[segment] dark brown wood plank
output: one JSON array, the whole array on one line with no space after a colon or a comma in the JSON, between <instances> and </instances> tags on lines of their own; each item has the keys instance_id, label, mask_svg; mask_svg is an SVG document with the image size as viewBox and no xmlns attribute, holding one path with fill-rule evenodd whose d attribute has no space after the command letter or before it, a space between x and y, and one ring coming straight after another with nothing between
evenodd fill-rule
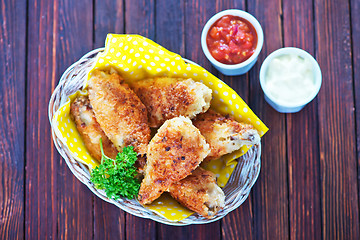
<instances>
[{"instance_id":1,"label":"dark brown wood plank","mask_svg":"<svg viewBox=\"0 0 360 240\"><path fill-rule=\"evenodd\" d=\"M52 54L56 51L56 41L52 39L51 35L59 31L54 26L53 6L59 6L56 1L54 5L46 4L45 2L29 1L28 22L28 69L27 76L28 80L27 89L28 94L27 99L27 117L26 156L27 160L26 173L26 208L25 237L28 239L38 239L42 236L53 239L57 239L57 215L58 211L57 202L57 175L56 170L60 158L52 144L50 127L46 114L40 114L41 112L46 113L48 101L57 81L55 74L56 68L56 56Z\"/></svg>"},{"instance_id":2,"label":"dark brown wood plank","mask_svg":"<svg viewBox=\"0 0 360 240\"><path fill-rule=\"evenodd\" d=\"M159 234L158 239L162 239L166 240L171 239L175 240L192 239L209 239L213 240L220 239L220 234L219 221L216 222L203 225L192 225L181 227L170 226L161 224L159 229L158 236Z\"/></svg>"},{"instance_id":3,"label":"dark brown wood plank","mask_svg":"<svg viewBox=\"0 0 360 240\"><path fill-rule=\"evenodd\" d=\"M76 179L68 168L63 159L61 159L58 171L58 183L60 183L58 189L58 207L59 213L57 217L58 225L58 237L62 239L89 239L93 237L93 193L84 185L80 181ZM93 17L91 13L93 12L93 1L89 0L76 1L68 0L59 1L59 39L57 47L58 51L57 57L59 74L58 77L74 62L78 60L83 55L93 49L92 37L93 35Z\"/></svg>"},{"instance_id":4,"label":"dark brown wood plank","mask_svg":"<svg viewBox=\"0 0 360 240\"><path fill-rule=\"evenodd\" d=\"M222 239L231 239L235 240L240 239L253 239L253 214L252 199L249 194L248 198L240 207L233 211L223 218L221 226L222 234Z\"/></svg>"},{"instance_id":5,"label":"dark brown wood plank","mask_svg":"<svg viewBox=\"0 0 360 240\"><path fill-rule=\"evenodd\" d=\"M133 34L138 34L146 37L153 40L155 39L155 0L125 0L125 29L126 33Z\"/></svg>"},{"instance_id":6,"label":"dark brown wood plank","mask_svg":"<svg viewBox=\"0 0 360 240\"><path fill-rule=\"evenodd\" d=\"M3 1L0 5L0 50L1 54L0 63L0 124L0 177L0 239L20 239L24 238L24 182L25 122L25 76L26 50L25 52L26 38L26 1Z\"/></svg>"},{"instance_id":7,"label":"dark brown wood plank","mask_svg":"<svg viewBox=\"0 0 360 240\"><path fill-rule=\"evenodd\" d=\"M321 218L319 162L318 126L317 107L317 100L314 100L298 113L287 115L287 140L289 175L289 203L290 225L290 239L321 239ZM298 47L304 49L314 56L314 45L313 4L312 0L306 0L302 1L283 1L284 23L284 45L289 46Z\"/></svg>"},{"instance_id":8,"label":"dark brown wood plank","mask_svg":"<svg viewBox=\"0 0 360 240\"><path fill-rule=\"evenodd\" d=\"M358 174L358 198L360 201L360 109L359 111L360 105L360 45L359 41L360 37L360 15L358 14L360 11L360 0L351 0L350 3L351 3L350 7L351 11L351 23L352 43L353 73L354 86L355 98L356 128L357 152ZM359 205L360 208L360 202Z\"/></svg>"},{"instance_id":9,"label":"dark brown wood plank","mask_svg":"<svg viewBox=\"0 0 360 240\"><path fill-rule=\"evenodd\" d=\"M221 225L222 239L253 239L253 233L252 235L253 227L253 216L251 200L251 195L249 195L249 198L237 209L230 213L225 217L223 219ZM249 80L248 73L240 76L225 76L218 72L218 77L226 83L238 93L242 98L245 102L249 103ZM224 0L216 0L216 13L228 9L240 9L246 11L245 6L245 0L238 1Z\"/></svg>"},{"instance_id":10,"label":"dark brown wood plank","mask_svg":"<svg viewBox=\"0 0 360 240\"><path fill-rule=\"evenodd\" d=\"M185 55L185 26L184 13L185 1L177 1L157 0L156 3L156 38L156 42L164 47L169 50L179 54L184 57Z\"/></svg>"},{"instance_id":11,"label":"dark brown wood plank","mask_svg":"<svg viewBox=\"0 0 360 240\"><path fill-rule=\"evenodd\" d=\"M125 239L125 213L121 209L116 206L106 202L99 198L94 195L94 239L100 239L98 240L107 239Z\"/></svg>"},{"instance_id":12,"label":"dark brown wood plank","mask_svg":"<svg viewBox=\"0 0 360 240\"><path fill-rule=\"evenodd\" d=\"M66 165L64 160L60 157L52 143L50 127L48 122L47 109L50 96L64 70L92 48L92 13L92 1L56 1L52 2L41 0L29 0L28 58L27 111L27 120L26 155L27 159L26 190L26 221L25 225L26 239L36 239L40 238L49 239L63 238L68 239L91 239L93 234L93 224L92 193L74 177Z\"/></svg>"},{"instance_id":13,"label":"dark brown wood plank","mask_svg":"<svg viewBox=\"0 0 360 240\"><path fill-rule=\"evenodd\" d=\"M156 42L183 56L186 55L185 52L189 52L196 46L200 46L200 41L187 38L189 29L196 27L198 30L197 34L201 34L202 24L198 24L194 25L189 22L185 23L185 18L189 18L188 12L185 12L185 5L190 4L179 1L174 1L158 0L156 6L156 19L157 23L156 34ZM183 227L177 227L159 224L158 229L158 239L220 239L220 231L219 222L209 224L203 225L194 225ZM198 18L200 7L210 3L201 2L196 10L195 8L191 14L196 14ZM198 62L196 57L191 59ZM197 49L201 52L201 47ZM175 14L175 16L171 16Z\"/></svg>"},{"instance_id":14,"label":"dark brown wood plank","mask_svg":"<svg viewBox=\"0 0 360 240\"><path fill-rule=\"evenodd\" d=\"M210 65L212 64L208 61L203 53L201 46L201 35L202 29L208 19L216 13L216 10L214 6L216 6L216 0L207 1L203 0L187 0L185 6L185 12L184 16L185 20L185 57L196 62L213 73L218 72ZM218 221L213 223L199 226L195 225L191 226L188 226L188 230L181 234L189 234L189 236L193 236L192 239L198 238L201 239L221 239L221 230L220 221ZM167 236L171 236L170 234Z\"/></svg>"},{"instance_id":15,"label":"dark brown wood plank","mask_svg":"<svg viewBox=\"0 0 360 240\"><path fill-rule=\"evenodd\" d=\"M108 0L104 1L100 0L95 1L94 18L95 27L94 30L94 44L95 48L100 47L104 47L107 33L124 33L124 28L125 24L124 20L125 16L124 11L124 4L123 0L115 0L117 1ZM121 210L121 209L94 196L94 239L125 239L125 212Z\"/></svg>"},{"instance_id":16,"label":"dark brown wood plank","mask_svg":"<svg viewBox=\"0 0 360 240\"><path fill-rule=\"evenodd\" d=\"M322 217L323 239L359 239L359 214L357 181L356 139L355 130L354 108L350 30L349 1L342 1L315 0L316 56L322 70L323 81L318 100L320 163L322 206Z\"/></svg>"},{"instance_id":17,"label":"dark brown wood plank","mask_svg":"<svg viewBox=\"0 0 360 240\"><path fill-rule=\"evenodd\" d=\"M126 33L138 34L149 38L155 41L155 1L153 0L148 1L144 0L125 0L125 27ZM156 235L157 223L153 221L148 219L144 219L134 216L130 214L126 214L126 239L155 239Z\"/></svg>"},{"instance_id":18,"label":"dark brown wood plank","mask_svg":"<svg viewBox=\"0 0 360 240\"><path fill-rule=\"evenodd\" d=\"M259 83L259 72L261 64L267 55L277 49L282 47L282 29L281 18L282 12L280 0L261 0L257 1L248 1L248 11L258 19L264 31L264 45L258 60L250 74L250 106L259 117L263 120L270 130L262 139L262 164L259 178L253 189L254 229L253 231L255 239L289 239L288 190L287 169L286 146L286 128L285 115L277 112L268 105L264 99L262 90Z\"/></svg>"},{"instance_id":19,"label":"dark brown wood plank","mask_svg":"<svg viewBox=\"0 0 360 240\"><path fill-rule=\"evenodd\" d=\"M212 0L208 1L204 0L187 0L185 4L185 33L185 57L197 63L208 70L214 74L218 73L216 70L207 59L204 54L201 47L201 33L203 28L205 24L216 12L215 5L216 7L216 0Z\"/></svg>"},{"instance_id":20,"label":"dark brown wood plank","mask_svg":"<svg viewBox=\"0 0 360 240\"><path fill-rule=\"evenodd\" d=\"M145 239L157 239L157 225L161 223L156 223L155 221L148 219L140 218L130 214L126 214L126 239L130 240Z\"/></svg>"},{"instance_id":21,"label":"dark brown wood plank","mask_svg":"<svg viewBox=\"0 0 360 240\"><path fill-rule=\"evenodd\" d=\"M105 43L106 35L109 33L123 33L125 24L124 4L123 0L95 0L94 13L95 11L94 20L95 25L94 28L94 47L96 48L100 47L104 47Z\"/></svg>"}]
</instances>

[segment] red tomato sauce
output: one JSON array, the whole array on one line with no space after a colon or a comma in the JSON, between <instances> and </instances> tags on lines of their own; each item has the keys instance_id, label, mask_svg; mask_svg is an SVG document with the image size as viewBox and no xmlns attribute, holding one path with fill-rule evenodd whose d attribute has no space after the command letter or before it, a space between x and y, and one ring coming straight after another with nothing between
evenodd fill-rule
<instances>
[{"instance_id":1,"label":"red tomato sauce","mask_svg":"<svg viewBox=\"0 0 360 240\"><path fill-rule=\"evenodd\" d=\"M249 58L254 52L256 48L257 42L257 34L255 28L246 20L242 18L235 16L230 15L226 15L221 18L214 23L210 28L206 39L208 48L212 56L218 61L225 64L237 64L243 62Z\"/></svg>"}]
</instances>

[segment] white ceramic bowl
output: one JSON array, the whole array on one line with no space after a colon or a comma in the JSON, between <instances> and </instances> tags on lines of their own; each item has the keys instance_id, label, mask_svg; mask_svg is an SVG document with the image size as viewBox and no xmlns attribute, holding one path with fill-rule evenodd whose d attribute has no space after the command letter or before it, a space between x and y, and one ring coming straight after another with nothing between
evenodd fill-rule
<instances>
[{"instance_id":1,"label":"white ceramic bowl","mask_svg":"<svg viewBox=\"0 0 360 240\"><path fill-rule=\"evenodd\" d=\"M260 72L260 84L263 91L265 99L273 108L279 112L284 113L294 113L300 111L303 107L314 99L318 93L320 89L322 81L322 77L320 68L316 60L307 52L301 49L292 47L282 48L277 50L273 52L269 55L267 57L264 61L261 67ZM311 94L307 97L298 102L294 103L289 103L283 102L273 97L270 93L266 87L266 75L270 62L275 58L283 55L287 55L290 54L294 54L302 57L309 60L312 64L314 77L315 85Z\"/></svg>"},{"instance_id":2,"label":"white ceramic bowl","mask_svg":"<svg viewBox=\"0 0 360 240\"><path fill-rule=\"evenodd\" d=\"M250 70L256 62L259 54L262 48L264 39L263 32L260 24L255 17L248 13L244 11L236 9L228 9L230 10L225 10L216 14L208 20L203 29L201 37L201 45L204 53L207 58L212 64L215 68L225 75L231 76L244 74ZM245 61L241 63L237 64L225 64L218 61L213 57L209 51L206 41L207 34L211 26L219 19L225 15L229 15L241 17L251 23L255 29L257 34L257 40L258 38L257 45L255 51L251 57Z\"/></svg>"}]
</instances>

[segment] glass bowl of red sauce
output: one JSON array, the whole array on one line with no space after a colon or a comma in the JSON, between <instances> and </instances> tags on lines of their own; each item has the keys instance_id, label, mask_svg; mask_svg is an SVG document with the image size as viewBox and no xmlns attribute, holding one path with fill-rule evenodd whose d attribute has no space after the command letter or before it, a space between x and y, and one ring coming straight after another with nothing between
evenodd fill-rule
<instances>
[{"instance_id":1,"label":"glass bowl of red sauce","mask_svg":"<svg viewBox=\"0 0 360 240\"><path fill-rule=\"evenodd\" d=\"M244 74L250 70L256 62L263 45L263 32L260 23L250 14L244 11L235 9L230 9L218 13L208 20L203 29L201 39L201 44L205 55L215 68L225 75L231 76Z\"/></svg>"}]
</instances>

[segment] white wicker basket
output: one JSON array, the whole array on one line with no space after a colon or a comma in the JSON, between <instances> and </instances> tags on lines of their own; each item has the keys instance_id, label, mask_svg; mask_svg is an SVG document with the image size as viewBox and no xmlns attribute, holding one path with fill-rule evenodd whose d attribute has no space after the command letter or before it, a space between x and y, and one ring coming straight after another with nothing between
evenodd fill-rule
<instances>
[{"instance_id":1,"label":"white wicker basket","mask_svg":"<svg viewBox=\"0 0 360 240\"><path fill-rule=\"evenodd\" d=\"M92 51L83 56L80 60L71 65L64 73L61 78L51 97L49 104L49 118L52 129L52 135L54 143L58 151L65 160L72 173L96 195L100 198L119 207L123 210L138 217L147 218L166 224L178 226L182 226L192 224L204 224L219 220L227 214L241 205L247 198L253 185L258 177L260 170L260 165L261 145L255 145L243 156L238 159L238 163L227 184L223 189L226 196L225 202L225 206L213 219L207 219L197 214L194 214L183 220L178 222L171 221L141 206L136 200L120 199L116 201L108 198L103 190L97 190L90 181L90 173L86 166L76 161L71 154L66 145L56 134L53 128L52 121L54 114L67 100L69 95L73 94L78 90L82 88L83 81L95 60L96 55L104 49L100 48Z\"/></svg>"}]
</instances>

